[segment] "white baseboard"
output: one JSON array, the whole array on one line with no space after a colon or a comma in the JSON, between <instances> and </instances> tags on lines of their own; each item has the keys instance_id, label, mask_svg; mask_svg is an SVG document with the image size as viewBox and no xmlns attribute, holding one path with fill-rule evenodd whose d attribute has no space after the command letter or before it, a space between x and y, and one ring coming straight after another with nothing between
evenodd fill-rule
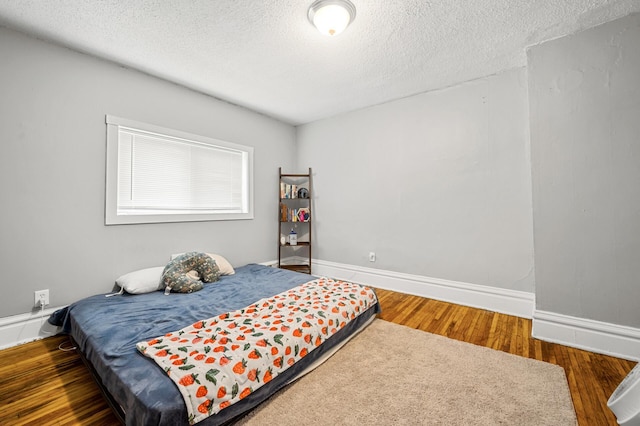
<instances>
[{"instance_id":1,"label":"white baseboard","mask_svg":"<svg viewBox=\"0 0 640 426\"><path fill-rule=\"evenodd\" d=\"M540 310L535 310L533 317L532 334L535 338L546 341L586 350L591 352L603 354L634 361L640 361L640 329L554 313Z\"/></svg>"},{"instance_id":2,"label":"white baseboard","mask_svg":"<svg viewBox=\"0 0 640 426\"><path fill-rule=\"evenodd\" d=\"M532 336L541 340L635 361L640 361L640 329L543 311L535 310L535 295L530 293L414 275L319 260L314 259L312 273L317 276L328 276L390 290L449 302L507 314L532 319Z\"/></svg>"},{"instance_id":3,"label":"white baseboard","mask_svg":"<svg viewBox=\"0 0 640 426\"><path fill-rule=\"evenodd\" d=\"M533 293L512 290L428 277L338 263L314 259L312 271L315 276L327 276L368 285L375 287L419 296L492 311L531 319L535 305L535 297Z\"/></svg>"},{"instance_id":4,"label":"white baseboard","mask_svg":"<svg viewBox=\"0 0 640 426\"><path fill-rule=\"evenodd\" d=\"M49 308L41 311L39 310L27 313L0 318L0 349L3 349L54 335L58 332L58 327L52 325L47 322L48 317L56 310L61 308Z\"/></svg>"}]
</instances>

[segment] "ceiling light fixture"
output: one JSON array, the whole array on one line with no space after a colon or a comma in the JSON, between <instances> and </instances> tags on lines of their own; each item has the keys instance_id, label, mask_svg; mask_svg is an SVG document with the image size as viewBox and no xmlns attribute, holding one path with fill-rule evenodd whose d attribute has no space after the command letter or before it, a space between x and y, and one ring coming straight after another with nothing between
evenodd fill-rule
<instances>
[{"instance_id":1,"label":"ceiling light fixture","mask_svg":"<svg viewBox=\"0 0 640 426\"><path fill-rule=\"evenodd\" d=\"M334 36L339 34L346 29L349 24L354 20L356 12L355 6L348 0L315 0L308 9L308 19L323 35Z\"/></svg>"}]
</instances>

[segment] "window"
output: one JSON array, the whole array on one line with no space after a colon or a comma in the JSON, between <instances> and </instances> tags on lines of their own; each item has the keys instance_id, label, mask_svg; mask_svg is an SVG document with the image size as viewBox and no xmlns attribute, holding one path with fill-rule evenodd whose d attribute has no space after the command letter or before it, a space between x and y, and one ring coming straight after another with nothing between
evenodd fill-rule
<instances>
[{"instance_id":1,"label":"window","mask_svg":"<svg viewBox=\"0 0 640 426\"><path fill-rule=\"evenodd\" d=\"M106 202L106 225L121 224L218 220L253 219L253 148L132 121L108 115L106 119L107 127Z\"/></svg>"}]
</instances>

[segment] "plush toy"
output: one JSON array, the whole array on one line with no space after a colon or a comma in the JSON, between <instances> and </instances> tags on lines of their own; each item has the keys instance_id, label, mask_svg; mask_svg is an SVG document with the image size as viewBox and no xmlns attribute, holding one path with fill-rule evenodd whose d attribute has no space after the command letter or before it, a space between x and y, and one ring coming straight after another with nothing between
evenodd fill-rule
<instances>
[{"instance_id":1,"label":"plush toy","mask_svg":"<svg viewBox=\"0 0 640 426\"><path fill-rule=\"evenodd\" d=\"M219 278L220 272L215 260L205 253L197 252L188 252L178 256L167 264L163 271L162 278L162 282L165 288L165 295L170 291L182 293L190 293L203 289L203 283L216 282Z\"/></svg>"}]
</instances>

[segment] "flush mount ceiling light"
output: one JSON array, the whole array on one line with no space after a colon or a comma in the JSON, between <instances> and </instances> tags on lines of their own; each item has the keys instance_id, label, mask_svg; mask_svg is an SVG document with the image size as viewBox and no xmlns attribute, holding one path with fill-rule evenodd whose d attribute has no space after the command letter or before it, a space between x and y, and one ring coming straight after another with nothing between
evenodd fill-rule
<instances>
[{"instance_id":1,"label":"flush mount ceiling light","mask_svg":"<svg viewBox=\"0 0 640 426\"><path fill-rule=\"evenodd\" d=\"M356 12L355 6L348 0L316 0L310 7L308 13L308 19L323 35L334 36L340 34L354 20Z\"/></svg>"}]
</instances>

